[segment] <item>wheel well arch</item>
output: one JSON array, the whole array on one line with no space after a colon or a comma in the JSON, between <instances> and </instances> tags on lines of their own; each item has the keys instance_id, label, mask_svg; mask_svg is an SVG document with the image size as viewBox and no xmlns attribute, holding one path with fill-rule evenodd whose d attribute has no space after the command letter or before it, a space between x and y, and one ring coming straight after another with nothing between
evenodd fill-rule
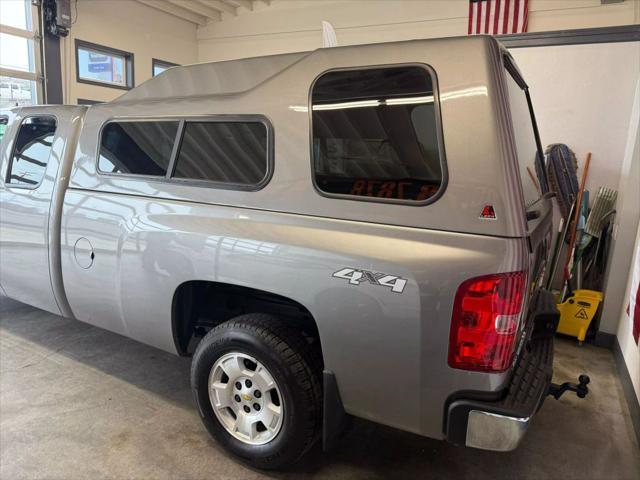
<instances>
[{"instance_id":1,"label":"wheel well arch","mask_svg":"<svg viewBox=\"0 0 640 480\"><path fill-rule=\"evenodd\" d=\"M304 305L290 298L267 291L239 285L205 280L192 280L180 284L176 289L173 296L171 317L173 338L177 352L182 356L192 355L200 339L212 328L236 316L248 313L270 313L300 330L310 343L316 346L322 352L318 327L314 317Z\"/></svg>"}]
</instances>

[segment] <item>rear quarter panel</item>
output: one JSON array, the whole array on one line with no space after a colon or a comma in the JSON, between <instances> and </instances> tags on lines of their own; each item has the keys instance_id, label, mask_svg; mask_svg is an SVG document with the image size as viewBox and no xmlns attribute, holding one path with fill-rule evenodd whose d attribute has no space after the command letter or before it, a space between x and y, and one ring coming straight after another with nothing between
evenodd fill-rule
<instances>
[{"instance_id":1,"label":"rear quarter panel","mask_svg":"<svg viewBox=\"0 0 640 480\"><path fill-rule=\"evenodd\" d=\"M159 202L141 197L69 190L65 199L62 265L69 300L78 318L172 352L176 352L171 325L171 303L177 286L189 280L209 280L257 288L291 298L306 306L315 318L320 334L326 369L335 372L346 411L355 415L437 438L442 436L442 417L447 396L458 390L494 390L505 382L506 374L488 375L450 369L447 365L449 327L454 293L462 281L475 275L519 269L524 241L309 217L305 216L174 201ZM393 293L390 288L366 283L355 285L332 275L345 266L389 274L407 279L403 293ZM80 268L74 260L72 239L93 231L95 259L91 269Z\"/></svg>"}]
</instances>

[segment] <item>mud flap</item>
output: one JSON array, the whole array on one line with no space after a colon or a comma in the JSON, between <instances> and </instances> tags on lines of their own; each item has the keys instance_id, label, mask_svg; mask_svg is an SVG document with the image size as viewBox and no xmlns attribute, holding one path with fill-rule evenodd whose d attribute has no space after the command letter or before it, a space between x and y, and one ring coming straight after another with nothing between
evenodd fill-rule
<instances>
[{"instance_id":1,"label":"mud flap","mask_svg":"<svg viewBox=\"0 0 640 480\"><path fill-rule=\"evenodd\" d=\"M323 451L327 452L331 450L351 422L352 417L345 412L341 399L334 373L325 369L323 372L323 429L322 435Z\"/></svg>"}]
</instances>

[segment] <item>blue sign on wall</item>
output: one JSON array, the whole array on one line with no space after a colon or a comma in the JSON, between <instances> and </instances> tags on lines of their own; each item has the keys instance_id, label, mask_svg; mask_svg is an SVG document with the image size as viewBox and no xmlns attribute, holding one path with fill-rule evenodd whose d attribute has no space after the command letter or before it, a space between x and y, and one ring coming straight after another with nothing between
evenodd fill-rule
<instances>
[{"instance_id":1,"label":"blue sign on wall","mask_svg":"<svg viewBox=\"0 0 640 480\"><path fill-rule=\"evenodd\" d=\"M89 72L101 72L110 71L111 69L111 63L90 63L89 62L88 67Z\"/></svg>"},{"instance_id":2,"label":"blue sign on wall","mask_svg":"<svg viewBox=\"0 0 640 480\"><path fill-rule=\"evenodd\" d=\"M92 52L89 51L89 60L92 62L104 62L109 60L109 56Z\"/></svg>"}]
</instances>

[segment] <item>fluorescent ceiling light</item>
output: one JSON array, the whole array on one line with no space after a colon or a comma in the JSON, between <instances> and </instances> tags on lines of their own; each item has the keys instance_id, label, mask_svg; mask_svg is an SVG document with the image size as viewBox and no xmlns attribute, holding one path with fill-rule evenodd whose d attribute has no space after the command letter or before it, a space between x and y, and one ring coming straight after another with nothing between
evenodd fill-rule
<instances>
[{"instance_id":1,"label":"fluorescent ceiling light","mask_svg":"<svg viewBox=\"0 0 640 480\"><path fill-rule=\"evenodd\" d=\"M432 96L405 97L382 100L371 100L344 102L328 104L323 104L313 105L313 111L334 110L338 110L356 108L376 107L384 105L403 105L434 103L434 97ZM308 107L304 106L289 106L288 108L297 112L308 112Z\"/></svg>"},{"instance_id":2,"label":"fluorescent ceiling light","mask_svg":"<svg viewBox=\"0 0 640 480\"><path fill-rule=\"evenodd\" d=\"M440 100L447 100L460 98L464 97L483 96L487 96L488 92L486 87L471 87L473 88L461 89L461 90L444 93L440 94Z\"/></svg>"},{"instance_id":3,"label":"fluorescent ceiling light","mask_svg":"<svg viewBox=\"0 0 640 480\"><path fill-rule=\"evenodd\" d=\"M376 107L381 105L383 101L377 100L367 100L363 101L359 101L345 102L330 104L313 105L313 110L333 110L354 108L371 107Z\"/></svg>"},{"instance_id":4,"label":"fluorescent ceiling light","mask_svg":"<svg viewBox=\"0 0 640 480\"><path fill-rule=\"evenodd\" d=\"M418 104L433 103L435 97L431 96L422 96L418 97L409 97L399 98L387 99L383 102L387 105L395 105L414 104Z\"/></svg>"}]
</instances>

